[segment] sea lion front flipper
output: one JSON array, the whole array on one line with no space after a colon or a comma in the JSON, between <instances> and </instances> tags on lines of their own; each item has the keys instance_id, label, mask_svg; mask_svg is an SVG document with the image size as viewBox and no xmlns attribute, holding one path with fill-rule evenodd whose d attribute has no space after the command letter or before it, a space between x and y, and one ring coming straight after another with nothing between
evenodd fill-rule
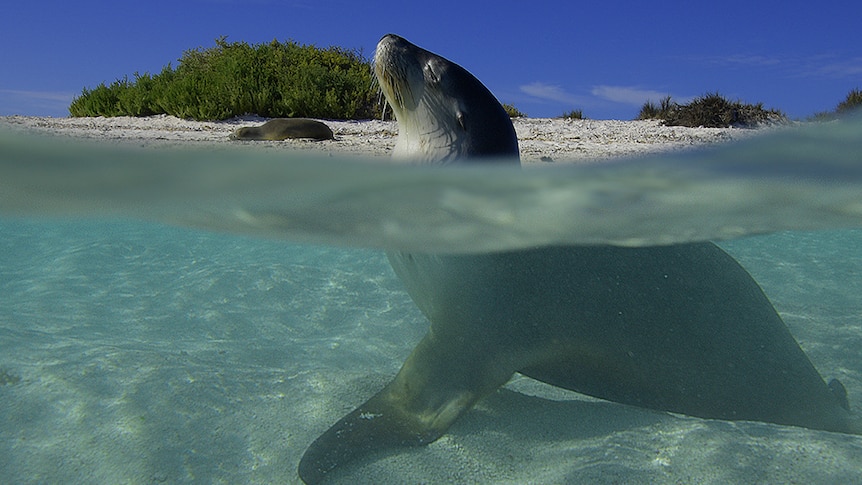
<instances>
[{"instance_id":1,"label":"sea lion front flipper","mask_svg":"<svg viewBox=\"0 0 862 485\"><path fill-rule=\"evenodd\" d=\"M475 349L471 352L450 341L441 343L432 331L423 339L403 365L395 379L373 397L340 420L312 443L301 459L298 469L301 479L308 484L317 483L338 467L373 453L404 447L425 445L439 438L462 413L471 408L476 401L506 382L514 372L495 367L479 365L484 359L482 353Z\"/></svg>"},{"instance_id":2,"label":"sea lion front flipper","mask_svg":"<svg viewBox=\"0 0 862 485\"><path fill-rule=\"evenodd\" d=\"M833 396L835 397L841 407L846 410L850 412L850 408L846 389L842 383L837 379L832 378L828 383L828 387Z\"/></svg>"}]
</instances>

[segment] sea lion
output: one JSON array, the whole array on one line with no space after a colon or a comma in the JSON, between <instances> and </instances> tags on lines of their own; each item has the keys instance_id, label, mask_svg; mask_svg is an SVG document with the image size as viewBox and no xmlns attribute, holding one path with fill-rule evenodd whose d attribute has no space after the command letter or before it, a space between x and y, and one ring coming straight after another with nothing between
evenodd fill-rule
<instances>
[{"instance_id":1,"label":"sea lion","mask_svg":"<svg viewBox=\"0 0 862 485\"><path fill-rule=\"evenodd\" d=\"M415 302L431 322L431 328L387 386L320 436L305 453L297 470L305 483L317 483L341 465L381 450L427 444L439 438L459 416L518 372L546 383L617 402L707 418L760 421L862 435L862 424L849 412L845 392L838 380L826 385L755 281L732 257L710 242L657 247L565 246L476 255L388 253L391 264ZM464 69L391 33L378 43L374 72L400 126L395 156L416 158L419 162L474 162L492 154L500 163L518 163L517 140L508 117L492 94Z\"/></svg>"},{"instance_id":2,"label":"sea lion","mask_svg":"<svg viewBox=\"0 0 862 485\"><path fill-rule=\"evenodd\" d=\"M231 140L260 140L279 141L287 139L297 139L304 138L313 139L318 141L334 139L333 131L325 124L319 121L303 118L274 118L257 127L243 127L236 130L229 136Z\"/></svg>"}]
</instances>

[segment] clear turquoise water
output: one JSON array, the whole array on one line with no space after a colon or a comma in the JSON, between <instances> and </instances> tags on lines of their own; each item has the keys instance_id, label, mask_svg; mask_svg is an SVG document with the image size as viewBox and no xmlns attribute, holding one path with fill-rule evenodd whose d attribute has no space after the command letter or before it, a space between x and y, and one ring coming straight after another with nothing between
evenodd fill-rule
<instances>
[{"instance_id":1,"label":"clear turquoise water","mask_svg":"<svg viewBox=\"0 0 862 485\"><path fill-rule=\"evenodd\" d=\"M0 386L0 483L293 483L295 466L305 447L330 423L381 387L395 372L427 327L378 251L307 246L132 222L60 222L5 220L0 227L0 367L21 381ZM593 418L605 424L602 446L576 433L553 437L567 421L576 430L588 408L547 409L547 405L506 395L493 397L452 429L460 453L486 457L492 442L516 458L490 456L468 467L452 458L451 442L432 449L429 456L406 453L402 462L383 464L377 476L405 484L415 472L434 478L439 454L467 480L519 482L551 464L572 480L728 479L727 470L772 479L794 476L862 480L862 442L856 437L767 425L725 428L721 423L658 417L633 408L601 407ZM862 399L862 230L813 233L788 233L728 242L726 246L757 278L820 372L843 381L856 408ZM675 459L672 472L654 466L655 454L680 446L671 436L684 437L689 456ZM535 441L529 455L537 470L510 468L509 460L519 460L517 441ZM564 450L587 446L600 458L583 464L584 449L569 458L552 444ZM539 436L518 434L522 426L534 426ZM537 410L563 421L545 424ZM794 462L796 467L775 471L774 466ZM810 455L793 458L794 447ZM606 454L629 450L611 461Z\"/></svg>"},{"instance_id":2,"label":"clear turquoise water","mask_svg":"<svg viewBox=\"0 0 862 485\"><path fill-rule=\"evenodd\" d=\"M481 250L473 233L510 228L518 237L492 239L504 248L561 237L626 238L670 236L691 241L730 226L709 224L722 217L745 233L767 230L779 233L721 242L754 275L822 375L841 379L857 412L862 399L862 235L860 217L859 137L846 130L823 156L797 145L793 164L784 167L771 153L757 169L718 166L714 156L692 159L707 166L655 191L656 177L645 184L643 173L668 169L663 161L645 161L646 171L598 167L523 178L466 172L470 183L451 193L425 189L458 182L455 176L430 177L427 187L411 173L371 169L372 177L354 176L358 189L348 191L351 176L337 177L326 171L346 165L277 172L294 184L287 201L276 196L279 177L231 178L236 160L215 160L210 167L196 154L190 172L159 164L176 183L173 187L141 185L133 163L153 157L149 151L127 158L90 158L94 152L41 152L5 137L0 173L0 483L296 483L295 468L304 449L333 422L372 395L392 377L428 327L378 250L291 243L279 239L315 240L348 246L396 246L438 236L431 244ZM508 388L485 399L434 445L384 458L349 471L344 483L862 483L862 441L859 437L763 424L697 420L594 401L518 379ZM427 232L407 232L392 221L421 220ZM605 222L591 225L559 227L575 215ZM194 186L211 167L220 186ZM184 224L266 236L262 238L192 229ZM728 153L757 158L763 144ZM94 186L91 182L113 164L118 171ZM189 159L188 152L174 152L167 161ZM578 187L592 195L586 202L576 196ZM71 172L64 162L87 160ZM305 205L277 211L284 201ZM784 232L780 230L824 228L817 232ZM636 208L652 207L652 220ZM323 206L350 210L314 212ZM112 185L134 173L127 185ZM383 226L384 239L370 237ZM453 216L452 208L473 207ZM547 197L526 197L531 189ZM560 213L560 203L576 212ZM141 220L172 222L179 227Z\"/></svg>"},{"instance_id":3,"label":"clear turquoise water","mask_svg":"<svg viewBox=\"0 0 862 485\"><path fill-rule=\"evenodd\" d=\"M144 483L164 475L170 484L179 481L240 483L251 474L250 449L259 438L250 423L273 440L260 450L277 470L276 476L290 476L299 457L284 454L285 439L294 448L313 439L310 429L303 439L290 439L291 427L303 427L308 416L285 426L301 409L304 415L327 405L312 384L344 369L373 369L375 385L394 372L426 326L402 292L381 253L364 250L334 250L184 230L144 223L85 223L4 221L0 226L0 366L21 381L0 388L0 483Z\"/></svg>"}]
</instances>

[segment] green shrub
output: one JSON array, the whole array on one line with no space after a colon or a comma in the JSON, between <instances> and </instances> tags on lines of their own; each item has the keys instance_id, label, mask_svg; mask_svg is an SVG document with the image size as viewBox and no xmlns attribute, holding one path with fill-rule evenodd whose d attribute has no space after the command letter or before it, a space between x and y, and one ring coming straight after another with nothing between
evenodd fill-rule
<instances>
[{"instance_id":1,"label":"green shrub","mask_svg":"<svg viewBox=\"0 0 862 485\"><path fill-rule=\"evenodd\" d=\"M754 127L765 123L784 122L787 118L781 111L764 109L762 103L752 104L744 104L739 101L731 102L716 92L699 97L687 104L681 105L672 101L669 96L663 99L659 107L648 101L641 109L638 119L660 119L668 126L705 127Z\"/></svg>"},{"instance_id":2,"label":"green shrub","mask_svg":"<svg viewBox=\"0 0 862 485\"><path fill-rule=\"evenodd\" d=\"M567 111L569 112L564 112L560 117L560 118L565 119L570 119L579 120L584 119L583 113L582 110L578 109L577 110Z\"/></svg>"},{"instance_id":3,"label":"green shrub","mask_svg":"<svg viewBox=\"0 0 862 485\"><path fill-rule=\"evenodd\" d=\"M835 119L835 113L830 111L831 112L822 111L824 112L817 112L807 117L805 121L827 121Z\"/></svg>"},{"instance_id":4,"label":"green shrub","mask_svg":"<svg viewBox=\"0 0 862 485\"><path fill-rule=\"evenodd\" d=\"M855 88L849 92L845 100L839 103L835 111L839 114L843 114L853 110L862 106L862 92L859 88Z\"/></svg>"},{"instance_id":5,"label":"green shrub","mask_svg":"<svg viewBox=\"0 0 862 485\"><path fill-rule=\"evenodd\" d=\"M511 119L512 118L527 117L527 115L516 108L512 105L503 103L502 105L504 109Z\"/></svg>"},{"instance_id":6,"label":"green shrub","mask_svg":"<svg viewBox=\"0 0 862 485\"><path fill-rule=\"evenodd\" d=\"M650 100L648 100L641 108L638 115L636 119L641 120L656 119L660 118L659 113L659 107Z\"/></svg>"},{"instance_id":7,"label":"green shrub","mask_svg":"<svg viewBox=\"0 0 862 485\"><path fill-rule=\"evenodd\" d=\"M844 101L841 101L837 106L834 111L828 111L818 112L812 115L807 118L808 121L831 121L837 119L842 116L855 111L862 106L862 90L855 88L849 92Z\"/></svg>"},{"instance_id":8,"label":"green shrub","mask_svg":"<svg viewBox=\"0 0 862 485\"><path fill-rule=\"evenodd\" d=\"M637 119L641 120L654 119L665 119L670 116L673 111L678 108L677 103L673 102L670 96L667 96L661 100L659 105L655 105L653 102L648 100L642 107L638 115Z\"/></svg>"},{"instance_id":9,"label":"green shrub","mask_svg":"<svg viewBox=\"0 0 862 485\"><path fill-rule=\"evenodd\" d=\"M307 117L333 119L366 119L380 116L377 93L372 84L371 63L358 52L335 47L323 49L290 41L255 45L239 42L228 43L223 37L216 40L216 47L192 49L184 53L175 69L169 64L157 75L135 73L132 81L126 77L109 85L101 84L92 90L85 88L69 107L71 116L144 116L162 113L199 120L218 120L246 114L255 114L265 117Z\"/></svg>"}]
</instances>

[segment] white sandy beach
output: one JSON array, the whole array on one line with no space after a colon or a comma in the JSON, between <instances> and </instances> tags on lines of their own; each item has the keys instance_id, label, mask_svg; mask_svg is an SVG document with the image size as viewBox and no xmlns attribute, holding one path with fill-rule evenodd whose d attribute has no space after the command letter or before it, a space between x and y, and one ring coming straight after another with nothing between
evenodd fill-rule
<instances>
[{"instance_id":1,"label":"white sandy beach","mask_svg":"<svg viewBox=\"0 0 862 485\"><path fill-rule=\"evenodd\" d=\"M0 128L18 129L36 133L148 145L246 143L290 150L307 149L328 152L339 152L369 156L389 156L399 131L395 121L341 121L323 120L334 132L335 140L328 141L290 140L279 142L244 141L240 142L228 140L228 135L237 128L262 124L266 119L253 117L238 118L219 122L198 122L161 115L141 118L126 117L108 118L55 118L14 116L0 117ZM590 160L688 148L698 145L735 140L756 134L758 130L727 128L694 128L662 126L659 121L576 120L519 118L513 120L520 144L522 160L527 165L538 162Z\"/></svg>"},{"instance_id":2,"label":"white sandy beach","mask_svg":"<svg viewBox=\"0 0 862 485\"><path fill-rule=\"evenodd\" d=\"M26 483L299 483L295 468L308 445L328 427L387 383L428 327L379 251L306 246L128 221L52 221L0 219L0 450L0 485ZM520 377L482 401L436 442L347 468L332 483L367 484L507 483L512 484L594 484L862 483L862 441L861 437L768 424L695 419L600 401ZM842 380L854 410L862 403L862 302L862 255L845 249L862 246L862 231L817 235L787 233L723 244L756 278L822 375ZM145 146L184 146L190 144L257 144L276 150L309 150L387 157L398 133L394 121L326 121L336 134L334 141L232 142L227 135L238 127L263 123L262 118L198 123L165 116L145 118L0 118L0 128ZM663 127L654 121L577 121L523 118L514 120L525 165L588 160L688 148L753 136L758 130Z\"/></svg>"}]
</instances>

